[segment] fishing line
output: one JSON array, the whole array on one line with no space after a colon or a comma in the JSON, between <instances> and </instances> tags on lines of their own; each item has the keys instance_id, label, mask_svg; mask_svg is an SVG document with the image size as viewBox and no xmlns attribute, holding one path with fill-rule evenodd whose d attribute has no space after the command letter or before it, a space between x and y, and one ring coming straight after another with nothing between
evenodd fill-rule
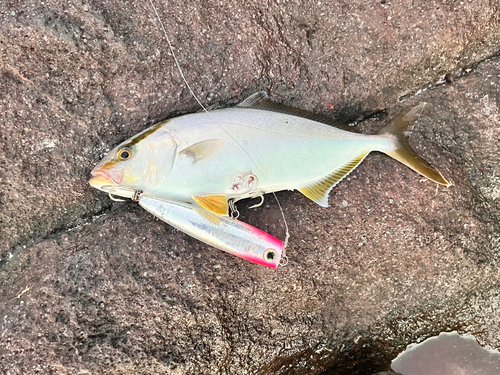
<instances>
[{"instance_id":1,"label":"fishing line","mask_svg":"<svg viewBox=\"0 0 500 375\"><path fill-rule=\"evenodd\" d=\"M185 84L194 98L204 111L208 113L207 109L206 109L198 98L193 91L183 73L173 48L162 21L152 0L149 0L153 8L164 34L168 43L169 48L171 52L176 65L183 80Z\"/></svg>"},{"instance_id":2,"label":"fishing line","mask_svg":"<svg viewBox=\"0 0 500 375\"><path fill-rule=\"evenodd\" d=\"M149 0L152 7L159 22L163 32L176 65L179 72L184 82L191 94L203 110L210 116L211 116L210 112L206 108L201 102L196 95L192 89L184 75L173 48L165 28L157 10L153 2L153 0ZM289 230L285 215L281 205L277 197L270 184L267 184L271 191L277 203L283 219L286 232L285 238L283 246L284 250L287 247L289 238L290 237ZM243 151L255 166L260 173L261 171L257 164L254 160L241 144L225 129L220 125L218 125Z\"/></svg>"}]
</instances>

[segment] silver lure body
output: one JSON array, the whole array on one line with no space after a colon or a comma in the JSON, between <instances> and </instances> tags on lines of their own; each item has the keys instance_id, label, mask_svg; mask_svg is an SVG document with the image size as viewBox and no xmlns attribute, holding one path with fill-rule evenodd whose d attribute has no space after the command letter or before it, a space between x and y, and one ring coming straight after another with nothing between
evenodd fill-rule
<instances>
[{"instance_id":1,"label":"silver lure body","mask_svg":"<svg viewBox=\"0 0 500 375\"><path fill-rule=\"evenodd\" d=\"M146 210L170 225L187 234L201 241L219 249L247 260L273 268L277 268L284 253L282 241L250 225L229 217L216 215L207 211L201 213L187 206L149 196L141 196L138 203Z\"/></svg>"}]
</instances>

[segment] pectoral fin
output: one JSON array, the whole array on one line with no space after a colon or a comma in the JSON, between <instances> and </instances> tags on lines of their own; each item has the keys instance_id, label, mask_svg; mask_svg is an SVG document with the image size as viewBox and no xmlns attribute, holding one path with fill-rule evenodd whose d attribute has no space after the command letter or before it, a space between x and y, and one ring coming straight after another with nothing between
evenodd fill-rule
<instances>
[{"instance_id":1,"label":"pectoral fin","mask_svg":"<svg viewBox=\"0 0 500 375\"><path fill-rule=\"evenodd\" d=\"M193 163L207 160L211 158L217 154L222 148L225 142L223 139L212 139L210 140L202 141L194 144L186 148L179 153L182 155L184 155L191 159Z\"/></svg>"},{"instance_id":2,"label":"pectoral fin","mask_svg":"<svg viewBox=\"0 0 500 375\"><path fill-rule=\"evenodd\" d=\"M226 195L220 195L212 194L214 195L194 196L193 195L193 199L204 208L207 210L217 214L227 216L229 211L227 199Z\"/></svg>"},{"instance_id":3,"label":"pectoral fin","mask_svg":"<svg viewBox=\"0 0 500 375\"><path fill-rule=\"evenodd\" d=\"M323 207L328 207L328 195L332 188L358 166L368 153L365 153L352 160L328 176L303 188L299 189L300 192Z\"/></svg>"}]
</instances>

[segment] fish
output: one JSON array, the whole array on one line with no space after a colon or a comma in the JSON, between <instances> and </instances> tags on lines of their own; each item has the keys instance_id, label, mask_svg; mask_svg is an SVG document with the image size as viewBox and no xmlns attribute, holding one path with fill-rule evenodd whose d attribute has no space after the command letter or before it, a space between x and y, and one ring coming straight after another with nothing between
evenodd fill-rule
<instances>
[{"instance_id":1,"label":"fish","mask_svg":"<svg viewBox=\"0 0 500 375\"><path fill-rule=\"evenodd\" d=\"M435 183L446 186L451 185L437 169L415 153L407 143L415 123L426 104L422 103L404 110L376 134L362 134L349 127L340 125L330 118L273 102L265 92L257 92L233 107L189 114L177 117L155 124L112 149L91 172L90 185L113 196L132 198L139 192L147 196L178 203L196 209L203 209L220 216L230 215L229 204L244 199L262 197L266 194L284 190L296 190L323 207L328 207L328 196L333 187L348 175L373 151L382 152L402 163Z\"/></svg>"},{"instance_id":2,"label":"fish","mask_svg":"<svg viewBox=\"0 0 500 375\"><path fill-rule=\"evenodd\" d=\"M138 199L139 205L152 214L168 224L189 235L209 245L249 261L275 269L280 265L287 261L284 255L284 246L282 241L250 225L231 217L217 215L206 210L200 211L188 206L177 203L156 198L141 194Z\"/></svg>"}]
</instances>

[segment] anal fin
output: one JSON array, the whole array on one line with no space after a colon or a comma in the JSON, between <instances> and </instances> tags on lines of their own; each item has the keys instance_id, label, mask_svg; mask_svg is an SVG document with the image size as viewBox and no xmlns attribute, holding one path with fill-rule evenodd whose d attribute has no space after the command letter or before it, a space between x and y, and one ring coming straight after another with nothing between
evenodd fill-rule
<instances>
[{"instance_id":1,"label":"anal fin","mask_svg":"<svg viewBox=\"0 0 500 375\"><path fill-rule=\"evenodd\" d=\"M312 184L298 190L307 197L323 207L328 207L328 195L332 188L337 184L357 167L367 155L369 153L365 153L355 158L323 179L313 182Z\"/></svg>"},{"instance_id":2,"label":"anal fin","mask_svg":"<svg viewBox=\"0 0 500 375\"><path fill-rule=\"evenodd\" d=\"M223 215L227 216L229 212L229 209L226 195L214 194L198 196L193 196L193 199L205 209L219 215Z\"/></svg>"}]
</instances>

